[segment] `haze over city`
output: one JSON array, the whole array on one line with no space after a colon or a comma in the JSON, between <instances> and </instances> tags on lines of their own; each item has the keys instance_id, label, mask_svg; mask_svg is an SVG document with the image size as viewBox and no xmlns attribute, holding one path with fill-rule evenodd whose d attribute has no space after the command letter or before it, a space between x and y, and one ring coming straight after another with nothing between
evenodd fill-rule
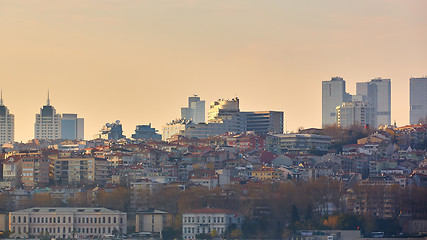
<instances>
[{"instance_id":1,"label":"haze over city","mask_svg":"<svg viewBox=\"0 0 427 240\"><path fill-rule=\"evenodd\" d=\"M347 91L354 94L356 82L365 82L377 77L390 78L392 89L392 122L402 125L409 123L409 78L427 76L427 20L425 13L427 1L374 1L231 1L47 1L0 1L0 77L4 103L15 116L15 141L25 141L34 138L35 115L46 102L48 88L50 89L51 103L59 113L77 113L85 119L85 138L91 139L105 123L120 120L123 124L125 136L130 136L137 125L150 123L158 129L167 122L180 116L180 108L186 105L188 95L197 94L209 104L219 98L239 97L241 110L276 110L285 112L286 130L291 131L301 127L321 127L321 82L340 75L347 83Z\"/></svg>"}]
</instances>

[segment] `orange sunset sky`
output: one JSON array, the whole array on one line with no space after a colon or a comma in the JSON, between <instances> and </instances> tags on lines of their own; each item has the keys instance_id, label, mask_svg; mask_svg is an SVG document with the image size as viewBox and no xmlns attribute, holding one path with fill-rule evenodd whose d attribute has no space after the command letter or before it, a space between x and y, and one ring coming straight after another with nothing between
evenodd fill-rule
<instances>
[{"instance_id":1,"label":"orange sunset sky","mask_svg":"<svg viewBox=\"0 0 427 240\"><path fill-rule=\"evenodd\" d=\"M137 125L150 123L158 129L167 122L180 116L180 108L186 106L188 95L197 94L208 104L216 99L239 97L241 110L284 110L288 132L301 127L321 127L321 82L335 76L342 76L347 81L347 91L355 95L355 83L379 77L392 79L392 120L399 125L407 124L409 119L409 77L427 76L427 0L305 0L301 1L291 0L168 0L104 0L60 0L0 0L0 87L3 92L4 103L15 116L15 140L26 141L33 138L35 115L46 101L47 92L50 88L51 102L59 113L77 113L85 119L85 139L91 139L106 122L122 121L125 135L130 136Z\"/></svg>"}]
</instances>

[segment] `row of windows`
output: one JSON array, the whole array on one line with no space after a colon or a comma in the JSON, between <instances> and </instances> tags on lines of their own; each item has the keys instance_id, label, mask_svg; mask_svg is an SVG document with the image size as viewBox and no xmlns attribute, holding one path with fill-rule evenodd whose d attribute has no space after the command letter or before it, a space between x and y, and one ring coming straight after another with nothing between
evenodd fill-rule
<instances>
[{"instance_id":1,"label":"row of windows","mask_svg":"<svg viewBox=\"0 0 427 240\"><path fill-rule=\"evenodd\" d=\"M184 223L188 223L192 222L194 223L196 219L197 224L198 223L201 222L205 223L206 222L210 223L211 222L211 218L210 216L208 217L203 216L201 217L184 217ZM212 222L217 223L224 223L224 217L212 217Z\"/></svg>"},{"instance_id":2,"label":"row of windows","mask_svg":"<svg viewBox=\"0 0 427 240\"><path fill-rule=\"evenodd\" d=\"M71 231L71 227L65 228L67 227L63 227L63 231L61 232L61 228L59 227L57 228L28 228L28 234L29 233L41 233L39 232L51 233L56 234L54 233L64 233L64 234L68 233L72 233ZM102 227L104 228L74 228L73 231L79 233L112 233L112 231L111 227L105 228L107 227ZM25 233L27 232L27 228L25 227L22 228L22 232L21 231L21 227L16 227L18 228L13 227L13 231L17 230L18 233ZM120 227L120 231L122 230Z\"/></svg>"},{"instance_id":3,"label":"row of windows","mask_svg":"<svg viewBox=\"0 0 427 240\"><path fill-rule=\"evenodd\" d=\"M93 218L93 217L82 218L78 217L80 218L74 218L74 222L77 223L109 223L114 222L112 223L117 223L117 218L115 217L111 218L111 217L106 218L106 217ZM29 221L29 223L61 223L61 217L49 217L51 218L45 217L46 218L40 217L35 217L31 218L30 216ZM12 219L12 223L26 223L27 219L26 215L21 218L21 216L15 217L17 216L13 216ZM67 223L67 218L63 216L62 223ZM68 223L71 223L72 219L71 217L68 217ZM123 219L121 218L120 217L120 221L121 225L123 223Z\"/></svg>"},{"instance_id":4,"label":"row of windows","mask_svg":"<svg viewBox=\"0 0 427 240\"><path fill-rule=\"evenodd\" d=\"M216 231L218 234L223 233L224 233L224 229L223 227L215 228L200 228L188 227L184 227L184 233L198 233L196 234L203 233L211 233L211 231Z\"/></svg>"}]
</instances>

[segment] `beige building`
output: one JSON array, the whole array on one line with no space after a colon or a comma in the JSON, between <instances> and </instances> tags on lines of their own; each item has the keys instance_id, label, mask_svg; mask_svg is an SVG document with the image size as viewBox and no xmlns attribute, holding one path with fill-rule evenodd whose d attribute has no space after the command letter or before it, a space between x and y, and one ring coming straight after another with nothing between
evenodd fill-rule
<instances>
[{"instance_id":1,"label":"beige building","mask_svg":"<svg viewBox=\"0 0 427 240\"><path fill-rule=\"evenodd\" d=\"M66 184L105 184L108 172L108 163L106 159L103 159L90 157L78 156L80 157L59 158L55 160L54 167L54 180L59 183Z\"/></svg>"},{"instance_id":2,"label":"beige building","mask_svg":"<svg viewBox=\"0 0 427 240\"><path fill-rule=\"evenodd\" d=\"M190 127L194 126L194 123L190 120L186 120L188 119L180 118L182 119L177 119L170 122L163 126L162 127L162 141L166 141L173 136L181 133L188 129Z\"/></svg>"},{"instance_id":3,"label":"beige building","mask_svg":"<svg viewBox=\"0 0 427 240\"><path fill-rule=\"evenodd\" d=\"M160 233L164 228L172 225L172 215L167 213L167 212L156 210L152 211L142 212L136 213L136 217L135 232L143 232Z\"/></svg>"},{"instance_id":4,"label":"beige building","mask_svg":"<svg viewBox=\"0 0 427 240\"><path fill-rule=\"evenodd\" d=\"M56 109L50 105L50 99L48 94L47 104L40 109L40 113L36 114L35 129L34 128L35 139L61 139L61 115L56 113Z\"/></svg>"},{"instance_id":5,"label":"beige building","mask_svg":"<svg viewBox=\"0 0 427 240\"><path fill-rule=\"evenodd\" d=\"M16 186L20 186L22 182L21 183L22 167L22 160L20 156L9 156L3 163L3 177L4 183L1 185L12 187Z\"/></svg>"},{"instance_id":6,"label":"beige building","mask_svg":"<svg viewBox=\"0 0 427 240\"><path fill-rule=\"evenodd\" d=\"M232 224L236 224L237 227L240 228L241 222L241 217L236 213L230 210L214 208L208 208L197 209L184 213L182 217L182 239L196 239L196 234L204 234L215 235L220 237L223 236L228 227Z\"/></svg>"},{"instance_id":7,"label":"beige building","mask_svg":"<svg viewBox=\"0 0 427 240\"><path fill-rule=\"evenodd\" d=\"M119 211L115 211L104 208L31 208L9 213L9 229L12 233L11 237L18 238L26 238L47 235L53 238L96 237L102 237L106 235L121 234L126 234L127 230L127 214Z\"/></svg>"},{"instance_id":8,"label":"beige building","mask_svg":"<svg viewBox=\"0 0 427 240\"><path fill-rule=\"evenodd\" d=\"M45 186L49 184L49 171L50 163L49 159L45 158L41 156L30 156L28 157L22 157L22 183L25 188L33 188L37 186Z\"/></svg>"}]
</instances>

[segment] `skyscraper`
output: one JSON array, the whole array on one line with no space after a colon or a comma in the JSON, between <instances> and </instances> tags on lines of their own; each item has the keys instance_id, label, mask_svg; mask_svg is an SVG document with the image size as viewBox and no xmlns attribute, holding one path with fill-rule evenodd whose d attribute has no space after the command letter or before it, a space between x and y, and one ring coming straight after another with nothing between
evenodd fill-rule
<instances>
[{"instance_id":1,"label":"skyscraper","mask_svg":"<svg viewBox=\"0 0 427 240\"><path fill-rule=\"evenodd\" d=\"M50 105L50 98L48 93L47 103L40 110L40 114L36 114L35 131L35 139L61 139L61 115L56 113L56 111L54 107Z\"/></svg>"},{"instance_id":2,"label":"skyscraper","mask_svg":"<svg viewBox=\"0 0 427 240\"><path fill-rule=\"evenodd\" d=\"M391 125L391 83L390 79L376 78L378 79L373 79L369 82L362 82L356 83L357 95L362 95L364 99L363 100L371 103L376 110L376 122L377 126L384 125Z\"/></svg>"},{"instance_id":3,"label":"skyscraper","mask_svg":"<svg viewBox=\"0 0 427 240\"><path fill-rule=\"evenodd\" d=\"M63 139L76 140L83 140L84 138L84 118L79 118L78 119L77 114L62 114L61 123L61 138Z\"/></svg>"},{"instance_id":4,"label":"skyscraper","mask_svg":"<svg viewBox=\"0 0 427 240\"><path fill-rule=\"evenodd\" d=\"M197 123L195 124L205 122L205 102L203 99L201 102L200 98L196 95L192 96L194 97L189 97L188 100L188 107L184 108L181 108L181 118L187 119L188 120L192 120L192 122Z\"/></svg>"},{"instance_id":5,"label":"skyscraper","mask_svg":"<svg viewBox=\"0 0 427 240\"><path fill-rule=\"evenodd\" d=\"M346 91L346 84L343 78L338 77L334 77L329 81L323 81L322 84L322 126L330 125L335 123L336 117L336 107L339 106L344 102L351 102L351 96Z\"/></svg>"},{"instance_id":6,"label":"skyscraper","mask_svg":"<svg viewBox=\"0 0 427 240\"><path fill-rule=\"evenodd\" d=\"M410 78L410 124L416 124L427 121L427 77L424 77L420 78Z\"/></svg>"},{"instance_id":7,"label":"skyscraper","mask_svg":"<svg viewBox=\"0 0 427 240\"><path fill-rule=\"evenodd\" d=\"M215 122L220 121L226 119L230 119L237 118L239 111L240 111L239 106L239 100L237 97L230 100L228 100L220 99L211 103L208 112L208 122Z\"/></svg>"},{"instance_id":8,"label":"skyscraper","mask_svg":"<svg viewBox=\"0 0 427 240\"><path fill-rule=\"evenodd\" d=\"M6 143L15 141L14 140L14 115L9 113L9 111L7 107L3 104L3 98L1 93L0 104L0 146Z\"/></svg>"}]
</instances>

